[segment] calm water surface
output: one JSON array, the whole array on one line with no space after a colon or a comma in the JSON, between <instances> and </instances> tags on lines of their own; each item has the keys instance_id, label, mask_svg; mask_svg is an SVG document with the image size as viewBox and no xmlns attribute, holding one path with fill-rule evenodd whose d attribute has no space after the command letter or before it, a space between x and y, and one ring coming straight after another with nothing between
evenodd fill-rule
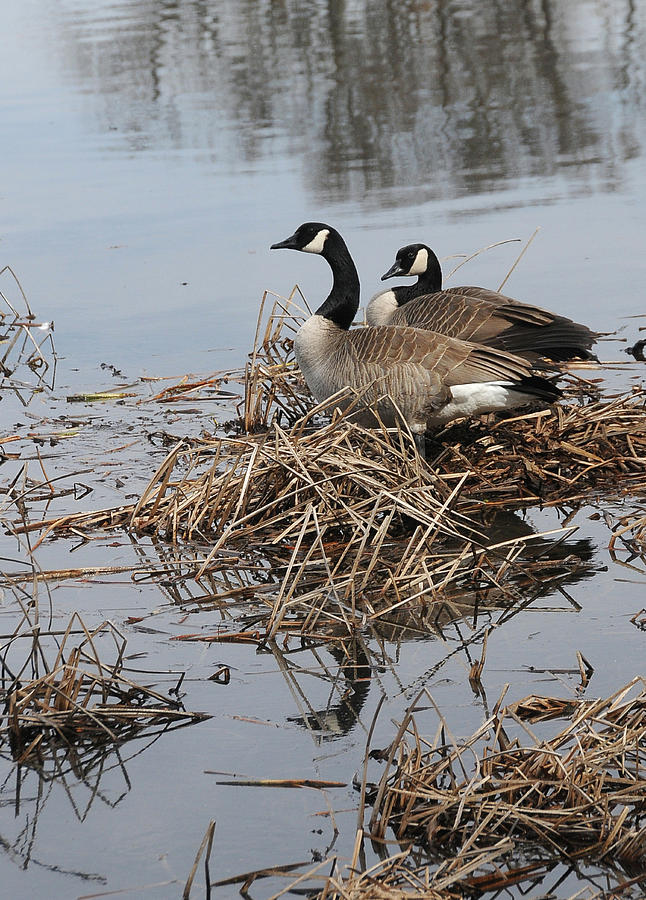
<instances>
[{"instance_id":1,"label":"calm water surface","mask_svg":"<svg viewBox=\"0 0 646 900\"><path fill-rule=\"evenodd\" d=\"M284 294L298 281L314 307L324 298L330 280L323 262L296 254L270 254L267 248L308 218L330 222L343 232L356 259L367 300L401 244L424 239L444 257L542 230L506 286L509 292L635 341L637 314L644 314L646 207L646 4L627 0L527 0L502 4L487 0L392 2L385 0L231 0L227 2L88 2L25 0L5 6L0 58L2 149L0 264L15 268L39 317L54 320L61 362L56 401L60 413L68 389L112 386L101 362L114 364L129 378L238 367L250 348L260 296L266 287ZM69 898L122 890L125 897L178 897L208 822L218 819L212 866L216 878L326 852L334 837L329 819L312 815L329 807L354 810L357 796L348 788L329 793L216 786L215 770L256 777L315 777L351 781L361 763L367 732L380 695L390 698L376 729L374 746L385 746L400 712L423 683L456 714L455 729L464 735L480 724L486 705L467 688L468 658L448 651L459 636L383 644L380 676L354 683L352 709L338 699L351 682L332 689L322 667L338 671L334 655L298 659L299 671L288 673L279 652L257 656L248 648L197 646L168 641L171 635L216 624L214 615L185 623L186 611L153 586L134 586L127 576L98 585L64 581L52 594L56 618L79 608L90 621L146 615L141 628L127 628L133 667L173 673L155 682L167 690L186 669L187 707L211 712L212 720L111 757L100 774L45 781L2 760L0 879L7 896ZM609 569L566 586L582 611L561 595L546 597L490 635L485 685L491 704L511 681L510 699L565 687L527 668L574 668L577 648L596 666L594 694L610 692L633 676L644 657L644 637L628 620L643 604L644 573L614 566L605 549L608 531L580 514L574 549ZM123 537L80 548L70 560L61 541L38 548L43 568L136 560L130 541ZM480 256L460 272L460 281L497 287L519 251L509 243ZM339 854L351 854L357 812L337 813ZM233 666L228 688L205 680L220 662ZM529 521L538 530L556 525L556 517L532 513ZM326 726L312 728L312 714L328 709ZM619 344L607 343L600 356L617 359ZM581 886L569 878L557 896L568 896ZM238 889L228 886L213 895L232 898ZM2 612L10 632L12 610L8 601ZM561 675L567 689L577 682L575 675ZM5 429L13 421L0 403ZM89 451L79 443L74 463Z\"/></svg>"}]
</instances>

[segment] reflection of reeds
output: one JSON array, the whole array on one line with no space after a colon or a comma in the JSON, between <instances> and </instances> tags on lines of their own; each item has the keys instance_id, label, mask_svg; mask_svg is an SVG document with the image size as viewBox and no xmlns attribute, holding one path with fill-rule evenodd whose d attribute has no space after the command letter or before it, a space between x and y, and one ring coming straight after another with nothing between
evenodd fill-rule
<instances>
[{"instance_id":1,"label":"reflection of reeds","mask_svg":"<svg viewBox=\"0 0 646 900\"><path fill-rule=\"evenodd\" d=\"M370 827L372 837L382 838L390 827L399 840L412 840L433 851L451 853L467 841L474 847L487 847L504 838L537 845L558 858L618 861L626 868L643 866L646 859L646 834L641 821L646 805L646 780L641 757L646 738L646 680L637 678L611 696L595 701L574 700L566 704L558 699L531 697L496 712L467 740L452 739L449 725L436 706L440 722L434 738L427 740L420 735L411 716L407 719L389 753L389 762L376 793ZM571 721L552 738L541 739L525 723L542 721L567 714ZM507 732L517 724L525 735L511 741Z\"/></svg>"},{"instance_id":2,"label":"reflection of reeds","mask_svg":"<svg viewBox=\"0 0 646 900\"><path fill-rule=\"evenodd\" d=\"M122 669L126 642L112 623L107 622L89 631L78 614L74 613L62 637L54 661L49 663L44 645L45 635L38 628L15 634L2 650L3 671L12 672L12 666L7 662L9 653L17 654L16 646L29 639L29 655L45 673L26 681L24 674L16 675L4 691L4 732L16 762L41 766L47 757L62 747L74 748L76 757L85 748L91 755L99 744L118 745L155 727L185 724L207 718L205 714L187 712L179 702L130 680ZM108 664L99 652L107 638L117 655ZM77 646L69 646L77 633L82 636Z\"/></svg>"}]
</instances>

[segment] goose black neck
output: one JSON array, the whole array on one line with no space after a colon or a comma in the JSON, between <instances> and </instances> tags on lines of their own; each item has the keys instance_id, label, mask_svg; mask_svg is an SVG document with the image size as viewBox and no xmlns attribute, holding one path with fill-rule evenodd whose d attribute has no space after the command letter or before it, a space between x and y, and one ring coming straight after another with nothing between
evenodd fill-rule
<instances>
[{"instance_id":1,"label":"goose black neck","mask_svg":"<svg viewBox=\"0 0 646 900\"><path fill-rule=\"evenodd\" d=\"M428 258L426 271L418 277L416 286L418 295L421 293L434 293L442 290L442 271L440 263L435 253L429 247L428 252Z\"/></svg>"},{"instance_id":2,"label":"goose black neck","mask_svg":"<svg viewBox=\"0 0 646 900\"><path fill-rule=\"evenodd\" d=\"M422 276L420 276L419 280L411 284L403 285L399 285L391 289L395 297L398 306L400 307L423 294L434 293L436 289L425 289L423 285L420 291L420 284Z\"/></svg>"},{"instance_id":3,"label":"goose black neck","mask_svg":"<svg viewBox=\"0 0 646 900\"><path fill-rule=\"evenodd\" d=\"M330 293L322 305L316 310L316 314L325 317L341 328L348 330L358 310L360 294L360 283L356 267L342 237L331 228L321 255L326 259L333 273L333 285Z\"/></svg>"}]
</instances>

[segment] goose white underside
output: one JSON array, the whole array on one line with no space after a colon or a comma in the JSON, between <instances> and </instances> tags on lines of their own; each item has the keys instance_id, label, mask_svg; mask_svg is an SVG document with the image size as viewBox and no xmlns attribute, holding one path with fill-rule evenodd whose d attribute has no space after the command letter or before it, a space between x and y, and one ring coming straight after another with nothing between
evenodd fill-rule
<instances>
[{"instance_id":1,"label":"goose white underside","mask_svg":"<svg viewBox=\"0 0 646 900\"><path fill-rule=\"evenodd\" d=\"M490 412L516 408L536 400L535 397L513 388L512 383L503 381L474 383L451 386L452 399L433 415L432 423L442 424L457 418L476 416Z\"/></svg>"},{"instance_id":2,"label":"goose white underside","mask_svg":"<svg viewBox=\"0 0 646 900\"><path fill-rule=\"evenodd\" d=\"M391 318L398 307L398 304L394 292L391 290L377 293L370 301L366 309L366 318L369 325L373 326L389 324Z\"/></svg>"}]
</instances>

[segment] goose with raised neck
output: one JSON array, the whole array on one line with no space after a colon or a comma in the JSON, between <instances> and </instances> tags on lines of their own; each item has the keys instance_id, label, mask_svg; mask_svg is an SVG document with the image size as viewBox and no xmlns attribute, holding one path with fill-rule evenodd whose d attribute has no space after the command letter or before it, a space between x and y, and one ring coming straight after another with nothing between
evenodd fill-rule
<instances>
[{"instance_id":1,"label":"goose with raised neck","mask_svg":"<svg viewBox=\"0 0 646 900\"><path fill-rule=\"evenodd\" d=\"M393 426L400 415L406 420L422 453L424 449L424 434L428 428L441 425L456 418L520 406L537 399L553 402L561 393L551 382L535 373L527 361L514 355L421 329L388 325L348 330L359 304L359 279L353 260L341 235L332 226L310 221L300 226L292 236L272 245L272 249L292 249L322 255L333 272L333 287L325 301L299 329L294 343L297 362L314 397L321 403L347 387L359 393L359 421L373 425L377 416L387 426Z\"/></svg>"}]
</instances>

